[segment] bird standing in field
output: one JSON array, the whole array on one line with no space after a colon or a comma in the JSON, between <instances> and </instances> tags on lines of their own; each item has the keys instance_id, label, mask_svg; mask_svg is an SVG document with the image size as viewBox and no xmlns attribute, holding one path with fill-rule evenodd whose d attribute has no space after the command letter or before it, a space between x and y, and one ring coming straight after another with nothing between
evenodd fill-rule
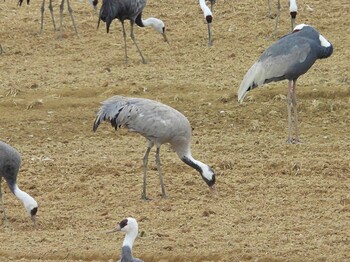
<instances>
[{"instance_id":1,"label":"bird standing in field","mask_svg":"<svg viewBox=\"0 0 350 262\"><path fill-rule=\"evenodd\" d=\"M124 41L125 53L125 63L127 63L128 56L127 55L126 34L124 24L124 20L130 20L130 35L141 57L143 64L147 63L140 50L136 41L134 33L134 25L135 23L140 27L152 26L155 30L163 35L165 41L168 42L165 32L165 26L162 20L153 17L143 20L142 17L142 12L146 5L146 0L103 0L102 5L100 11L98 24L99 26L100 20L106 22L107 33L109 32L109 28L111 23L114 19L118 19L122 25ZM97 3L95 0L94 4Z\"/></svg>"},{"instance_id":2,"label":"bird standing in field","mask_svg":"<svg viewBox=\"0 0 350 262\"><path fill-rule=\"evenodd\" d=\"M117 261L120 262L143 262L143 260L136 258L135 259L132 255L132 250L133 244L138 234L138 225L137 220L131 217L127 217L129 218L124 219L119 223L118 223L116 228L112 230L107 232L108 233L112 233L116 232L121 231L126 233L123 243L122 248L122 252L120 260Z\"/></svg>"},{"instance_id":3,"label":"bird standing in field","mask_svg":"<svg viewBox=\"0 0 350 262\"><path fill-rule=\"evenodd\" d=\"M4 217L3 220L7 222L6 212L5 207L3 202L1 186L2 178L4 178L13 194L22 201L35 226L36 220L36 214L38 209L38 205L34 198L25 192L19 189L17 182L17 177L21 163L20 154L12 147L5 143L0 141L0 197L2 205L3 213Z\"/></svg>"},{"instance_id":4,"label":"bird standing in field","mask_svg":"<svg viewBox=\"0 0 350 262\"><path fill-rule=\"evenodd\" d=\"M298 130L297 108L296 89L296 82L299 76L307 72L317 59L322 59L331 56L333 49L333 45L317 31L311 26L304 24L300 24L294 28L293 32L281 38L265 50L259 59L246 73L238 91L238 101L242 102L248 91L269 82L280 81L286 79L289 81L288 86L287 98L288 116L288 138L287 142L292 143L299 143ZM294 113L295 135L295 140L291 136L291 110L292 106Z\"/></svg>"},{"instance_id":5,"label":"bird standing in field","mask_svg":"<svg viewBox=\"0 0 350 262\"><path fill-rule=\"evenodd\" d=\"M289 8L290 15L291 19L291 30L292 32L295 26L295 21L298 9L297 5L296 0L289 0L290 7ZM280 11L281 7L280 0L278 0L277 3L277 13L275 19L275 29L274 33L276 34L277 32L278 22L280 15ZM268 0L269 12L269 17L273 18L272 14L271 7L271 0Z\"/></svg>"},{"instance_id":6,"label":"bird standing in field","mask_svg":"<svg viewBox=\"0 0 350 262\"><path fill-rule=\"evenodd\" d=\"M173 149L181 160L185 163L198 171L209 187L212 193L216 194L215 181L215 173L209 166L193 158L191 154L191 142L192 132L190 124L185 116L173 108L156 101L142 98L133 98L118 96L114 96L103 102L97 115L93 127L95 132L102 121L108 121L116 129L125 126L129 131L136 132L145 137L148 141L147 149L143 159L144 170L142 199L147 200L146 189L146 178L148 158L151 148L156 144L156 161L163 198L167 197L163 183L161 166L159 153L161 145L165 143L170 143Z\"/></svg>"},{"instance_id":7,"label":"bird standing in field","mask_svg":"<svg viewBox=\"0 0 350 262\"><path fill-rule=\"evenodd\" d=\"M67 7L69 12L75 32L78 36L78 33L73 14L73 10L70 5L70 0L67 0ZM61 0L60 7L60 37L62 40L62 28L63 14L64 4L65 0ZM45 6L45 0L42 1L41 10L41 24L40 33L44 32L43 31L44 16ZM56 31L56 25L54 17L53 12L52 0L49 0L49 8L53 24L54 31ZM19 0L18 3L19 6L21 6L23 2L23 0ZM30 0L27 0L27 4L29 4ZM88 0L90 1L90 4L92 4L92 0Z\"/></svg>"},{"instance_id":8,"label":"bird standing in field","mask_svg":"<svg viewBox=\"0 0 350 262\"><path fill-rule=\"evenodd\" d=\"M212 17L212 12L207 5L206 6L205 0L199 0L200 6L202 10L204 17L206 20L208 27L208 45L211 46L212 46L212 33L211 28L213 16ZM211 5L213 5L213 1L211 1Z\"/></svg>"}]
</instances>

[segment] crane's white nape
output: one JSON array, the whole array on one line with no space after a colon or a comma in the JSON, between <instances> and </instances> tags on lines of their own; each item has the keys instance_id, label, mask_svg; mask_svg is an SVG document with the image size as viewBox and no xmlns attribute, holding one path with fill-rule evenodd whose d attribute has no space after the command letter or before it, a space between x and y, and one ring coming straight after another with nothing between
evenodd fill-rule
<instances>
[{"instance_id":1,"label":"crane's white nape","mask_svg":"<svg viewBox=\"0 0 350 262\"><path fill-rule=\"evenodd\" d=\"M203 14L205 18L208 16L212 16L212 13L209 7L206 5L205 0L199 0L199 3L202 10Z\"/></svg>"},{"instance_id":2,"label":"crane's white nape","mask_svg":"<svg viewBox=\"0 0 350 262\"><path fill-rule=\"evenodd\" d=\"M295 26L293 30L293 32L299 31L303 28L307 26L311 26L307 24L299 24Z\"/></svg>"},{"instance_id":3,"label":"crane's white nape","mask_svg":"<svg viewBox=\"0 0 350 262\"><path fill-rule=\"evenodd\" d=\"M212 34L211 27L213 16L212 17L212 12L208 6L206 5L205 0L199 0L199 3L203 13L204 17L206 20L208 27L208 45L211 46L212 46ZM214 3L212 2L211 2L212 4Z\"/></svg>"},{"instance_id":4,"label":"crane's white nape","mask_svg":"<svg viewBox=\"0 0 350 262\"><path fill-rule=\"evenodd\" d=\"M161 34L163 35L165 43L166 42L168 42L167 35L166 37L165 30L165 25L163 21L159 19L151 17L144 20L142 20L142 22L144 25L145 26L150 26L155 30Z\"/></svg>"},{"instance_id":5,"label":"crane's white nape","mask_svg":"<svg viewBox=\"0 0 350 262\"><path fill-rule=\"evenodd\" d=\"M324 37L320 34L319 36L319 40L320 40L322 46L325 47L330 47L331 45L331 43Z\"/></svg>"},{"instance_id":6,"label":"crane's white nape","mask_svg":"<svg viewBox=\"0 0 350 262\"><path fill-rule=\"evenodd\" d=\"M298 9L297 5L296 0L290 0L290 6L289 11L292 12L297 12L298 10Z\"/></svg>"},{"instance_id":7,"label":"crane's white nape","mask_svg":"<svg viewBox=\"0 0 350 262\"><path fill-rule=\"evenodd\" d=\"M16 184L14 188L14 193L16 197L22 201L28 214L32 216L32 210L36 208L38 208L38 204L37 204L36 200L27 193L19 189L19 188Z\"/></svg>"}]
</instances>

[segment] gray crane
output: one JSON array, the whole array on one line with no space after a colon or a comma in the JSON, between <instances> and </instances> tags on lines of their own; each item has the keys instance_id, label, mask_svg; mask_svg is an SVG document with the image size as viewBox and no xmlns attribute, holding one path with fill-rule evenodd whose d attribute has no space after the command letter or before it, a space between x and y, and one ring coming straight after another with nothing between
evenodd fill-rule
<instances>
[{"instance_id":1,"label":"gray crane","mask_svg":"<svg viewBox=\"0 0 350 262\"><path fill-rule=\"evenodd\" d=\"M78 33L76 25L73 14L73 10L70 5L70 0L67 0L67 6L72 22L76 35L78 35ZM60 7L60 37L62 40L62 28L63 14L64 4L65 0L61 0ZM45 0L42 0L41 11L41 22L40 33L44 32L43 31L44 18L45 4ZM53 12L52 0L49 0L49 8L53 24L54 31L56 31L56 25L54 17ZM19 0L18 3L19 6L21 6L24 0ZM31 0L27 0L27 4L29 4ZM89 0L89 1L92 6L92 0ZM96 7L94 5L94 7L96 11Z\"/></svg>"},{"instance_id":2,"label":"gray crane","mask_svg":"<svg viewBox=\"0 0 350 262\"><path fill-rule=\"evenodd\" d=\"M242 102L248 91L269 82L280 81L286 79L289 81L288 86L287 98L288 116L288 143L299 143L298 130L296 87L296 82L299 77L308 71L317 59L322 59L331 56L333 49L333 45L317 31L311 26L304 24L297 25L293 32L281 38L265 50L256 63L249 69L240 85L238 92L238 101ZM291 136L291 110L292 106L294 113L295 135L294 141Z\"/></svg>"},{"instance_id":3,"label":"gray crane","mask_svg":"<svg viewBox=\"0 0 350 262\"><path fill-rule=\"evenodd\" d=\"M211 32L212 21L213 17L212 12L207 5L206 6L205 0L199 0L200 6L202 10L204 17L207 23L208 29L208 45L211 46L212 46L212 30ZM213 6L212 6L215 1L211 1L211 8L213 8Z\"/></svg>"},{"instance_id":4,"label":"gray crane","mask_svg":"<svg viewBox=\"0 0 350 262\"><path fill-rule=\"evenodd\" d=\"M167 197L163 183L160 159L159 153L161 145L165 143L169 143L182 161L198 171L209 187L212 193L216 194L215 181L215 173L209 166L193 158L191 154L191 142L192 132L190 124L185 116L173 108L156 101L142 98L133 98L118 96L113 96L102 103L95 120L93 127L94 133L102 121L109 121L115 129L125 126L129 131L136 132L145 137L148 141L147 149L143 159L144 170L142 199L147 200L146 189L146 178L148 158L151 148L156 144L156 161L163 198Z\"/></svg>"},{"instance_id":5,"label":"gray crane","mask_svg":"<svg viewBox=\"0 0 350 262\"><path fill-rule=\"evenodd\" d=\"M295 21L298 9L297 5L296 0L289 0L290 7L289 8L290 15L291 19L291 30L292 32L295 26ZM280 15L280 11L281 7L280 0L278 0L277 3L277 13L275 17L275 28L274 32L275 34L277 33L278 23ZM269 13L269 17L273 18L274 16L272 15L271 6L271 0L268 0Z\"/></svg>"},{"instance_id":6,"label":"gray crane","mask_svg":"<svg viewBox=\"0 0 350 262\"><path fill-rule=\"evenodd\" d=\"M4 217L3 218L4 221L7 221L6 211L3 200L1 186L2 178L4 178L13 194L22 201L35 226L36 220L36 214L38 209L38 205L34 198L25 192L20 189L17 184L17 177L21 163L20 155L16 149L5 143L0 141L0 197L2 205L3 213Z\"/></svg>"},{"instance_id":7,"label":"gray crane","mask_svg":"<svg viewBox=\"0 0 350 262\"><path fill-rule=\"evenodd\" d=\"M123 243L122 248L122 252L120 260L117 261L120 262L143 262L143 260L136 258L135 259L132 255L132 250L133 244L138 234L138 224L135 218L129 217L125 219L124 219L119 223L117 224L116 228L112 230L107 232L108 233L112 233L116 232L121 231L126 233Z\"/></svg>"},{"instance_id":8,"label":"gray crane","mask_svg":"<svg viewBox=\"0 0 350 262\"><path fill-rule=\"evenodd\" d=\"M134 26L135 22L139 27L151 26L158 32L162 34L165 41L168 42L165 32L165 26L162 20L153 17L143 20L142 17L142 12L146 5L146 0L103 0L99 16L98 25L99 27L100 20L106 22L107 33L109 33L109 27L113 20L117 18L121 22L123 31L124 42L125 52L125 63L127 64L128 60L127 51L126 38L126 34L124 24L124 20L130 20L130 36L134 43L141 57L143 64L147 63L140 50L137 44L134 33ZM94 5L97 5L97 1L98 0L94 1Z\"/></svg>"}]
</instances>

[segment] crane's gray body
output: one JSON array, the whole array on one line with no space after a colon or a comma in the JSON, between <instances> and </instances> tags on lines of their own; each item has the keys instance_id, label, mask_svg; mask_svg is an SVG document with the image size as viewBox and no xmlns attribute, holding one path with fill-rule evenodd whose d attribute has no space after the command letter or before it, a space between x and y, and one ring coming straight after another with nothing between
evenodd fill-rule
<instances>
[{"instance_id":1,"label":"crane's gray body","mask_svg":"<svg viewBox=\"0 0 350 262\"><path fill-rule=\"evenodd\" d=\"M141 98L130 98L118 96L114 96L103 103L101 108L97 115L94 125L94 132L102 121L109 121L115 129L125 126L130 131L139 133L158 147L162 144L166 143L170 143L179 156L181 158L189 149L191 138L191 127L189 122L183 114L173 108L153 100Z\"/></svg>"},{"instance_id":2,"label":"crane's gray body","mask_svg":"<svg viewBox=\"0 0 350 262\"><path fill-rule=\"evenodd\" d=\"M320 39L320 34L313 28L309 26L305 26L299 31L287 35L281 38L265 50L259 59L247 72L240 86L238 93L238 100L242 101L246 93L247 92L254 88L269 82L278 81L286 79L291 80L297 80L297 78L307 72L317 59L329 57L333 51L333 46L326 47L322 46Z\"/></svg>"},{"instance_id":3,"label":"crane's gray body","mask_svg":"<svg viewBox=\"0 0 350 262\"><path fill-rule=\"evenodd\" d=\"M5 143L0 141L0 179L3 178L5 179L8 185L12 192L14 191L14 186L16 183L17 177L21 163L21 160L19 152L17 150Z\"/></svg>"},{"instance_id":4,"label":"crane's gray body","mask_svg":"<svg viewBox=\"0 0 350 262\"><path fill-rule=\"evenodd\" d=\"M147 0L103 0L103 2L100 11L100 19L105 22L106 22L107 32L109 32L109 28L112 20L116 18L122 22L125 20L131 20L132 23L134 23L139 15L141 16L142 11L146 5Z\"/></svg>"}]
</instances>

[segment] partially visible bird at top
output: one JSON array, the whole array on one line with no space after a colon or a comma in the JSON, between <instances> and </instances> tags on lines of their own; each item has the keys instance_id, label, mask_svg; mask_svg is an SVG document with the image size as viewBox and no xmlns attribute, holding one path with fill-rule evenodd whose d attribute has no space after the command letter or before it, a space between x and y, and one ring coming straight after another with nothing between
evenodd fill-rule
<instances>
[{"instance_id":1,"label":"partially visible bird at top","mask_svg":"<svg viewBox=\"0 0 350 262\"><path fill-rule=\"evenodd\" d=\"M5 143L0 141L0 197L2 205L3 213L3 219L6 223L7 220L6 211L3 200L1 186L2 178L4 178L8 185L11 191L16 197L22 201L26 210L31 217L31 218L35 227L36 224L36 214L38 209L38 205L34 198L27 193L21 190L20 189L17 184L17 177L20 167L21 163L21 159L20 155L16 149Z\"/></svg>"},{"instance_id":2,"label":"partially visible bird at top","mask_svg":"<svg viewBox=\"0 0 350 262\"><path fill-rule=\"evenodd\" d=\"M148 160L148 156L152 147L156 144L156 161L163 198L167 197L163 183L160 159L160 148L162 144L169 143L182 161L198 171L203 179L209 187L212 193L216 196L215 179L215 173L209 166L193 158L191 154L191 144L192 130L189 121L183 114L171 107L156 101L143 98L134 98L118 96L113 96L102 103L95 120L92 131L96 131L102 121L108 121L116 129L125 126L129 131L136 132L145 137L148 142L147 149L143 159L144 172L142 198L147 200L146 189L146 177Z\"/></svg>"},{"instance_id":3,"label":"partially visible bird at top","mask_svg":"<svg viewBox=\"0 0 350 262\"><path fill-rule=\"evenodd\" d=\"M134 24L136 23L139 27L143 27L150 26L163 35L164 41L168 42L165 31L165 26L163 21L159 19L153 17L143 20L142 17L142 12L146 5L146 0L103 0L99 15L98 26L101 20L107 23L106 24L107 34L109 31L110 25L114 19L118 19L122 25L124 41L125 53L125 63L128 62L125 27L124 26L124 20L130 20L130 36L134 43L141 57L143 64L147 63L141 51L138 46L134 33ZM97 0L95 0L93 5L97 5Z\"/></svg>"},{"instance_id":4,"label":"partially visible bird at top","mask_svg":"<svg viewBox=\"0 0 350 262\"><path fill-rule=\"evenodd\" d=\"M213 7L216 2L216 0L209 0L211 4L211 10L213 13Z\"/></svg>"},{"instance_id":5,"label":"partially visible bird at top","mask_svg":"<svg viewBox=\"0 0 350 262\"><path fill-rule=\"evenodd\" d=\"M297 4L296 0L289 0L289 11L291 19L291 30L292 32L295 26L295 21L298 10ZM277 0L277 13L275 17L275 27L274 34L276 34L277 33L279 17L280 17L280 11L281 7L280 0ZM269 12L269 17L273 18L271 7L271 0L268 0Z\"/></svg>"},{"instance_id":6,"label":"partially visible bird at top","mask_svg":"<svg viewBox=\"0 0 350 262\"><path fill-rule=\"evenodd\" d=\"M76 25L73 14L73 10L70 5L70 0L67 0L67 7L72 21L73 27L75 31L76 35L78 35L78 33ZM66 0L61 0L60 7L60 37L62 40L63 31L62 27L63 17L64 1ZM40 33L44 32L43 31L44 18L45 4L45 0L42 0L41 11L41 22ZM53 26L54 31L56 31L56 25L54 17L53 12L52 0L49 0L49 8L52 20ZM19 0L18 3L19 6L21 6L24 0ZM92 3L93 0L88 0L93 7L94 5ZM27 4L29 4L31 0L27 0ZM96 11L96 9L94 6L95 9Z\"/></svg>"},{"instance_id":7,"label":"partially visible bird at top","mask_svg":"<svg viewBox=\"0 0 350 262\"><path fill-rule=\"evenodd\" d=\"M211 28L213 16L212 17L212 12L207 5L206 6L205 0L199 0L199 3L203 13L204 17L206 20L208 28L208 45L211 46L212 46L212 33ZM214 3L212 2L211 2L212 4Z\"/></svg>"},{"instance_id":8,"label":"partially visible bird at top","mask_svg":"<svg viewBox=\"0 0 350 262\"><path fill-rule=\"evenodd\" d=\"M295 27L293 32L281 38L265 50L256 63L249 69L240 85L238 92L238 101L242 102L248 91L253 89L266 83L280 81L286 79L289 81L287 95L288 119L288 143L299 143L297 110L296 87L296 82L299 77L308 71L317 59L322 59L331 56L333 50L333 46L330 42L311 26L304 24L300 24ZM291 136L291 108L293 108L294 114L295 136L294 140Z\"/></svg>"},{"instance_id":9,"label":"partially visible bird at top","mask_svg":"<svg viewBox=\"0 0 350 262\"><path fill-rule=\"evenodd\" d=\"M122 252L120 260L117 261L120 262L143 262L143 260L136 258L133 257L132 253L132 249L134 242L137 237L138 233L138 224L135 218L129 217L122 220L122 221L117 224L116 228L112 230L107 232L108 233L112 233L116 232L121 231L126 233L123 243L122 248Z\"/></svg>"}]
</instances>

